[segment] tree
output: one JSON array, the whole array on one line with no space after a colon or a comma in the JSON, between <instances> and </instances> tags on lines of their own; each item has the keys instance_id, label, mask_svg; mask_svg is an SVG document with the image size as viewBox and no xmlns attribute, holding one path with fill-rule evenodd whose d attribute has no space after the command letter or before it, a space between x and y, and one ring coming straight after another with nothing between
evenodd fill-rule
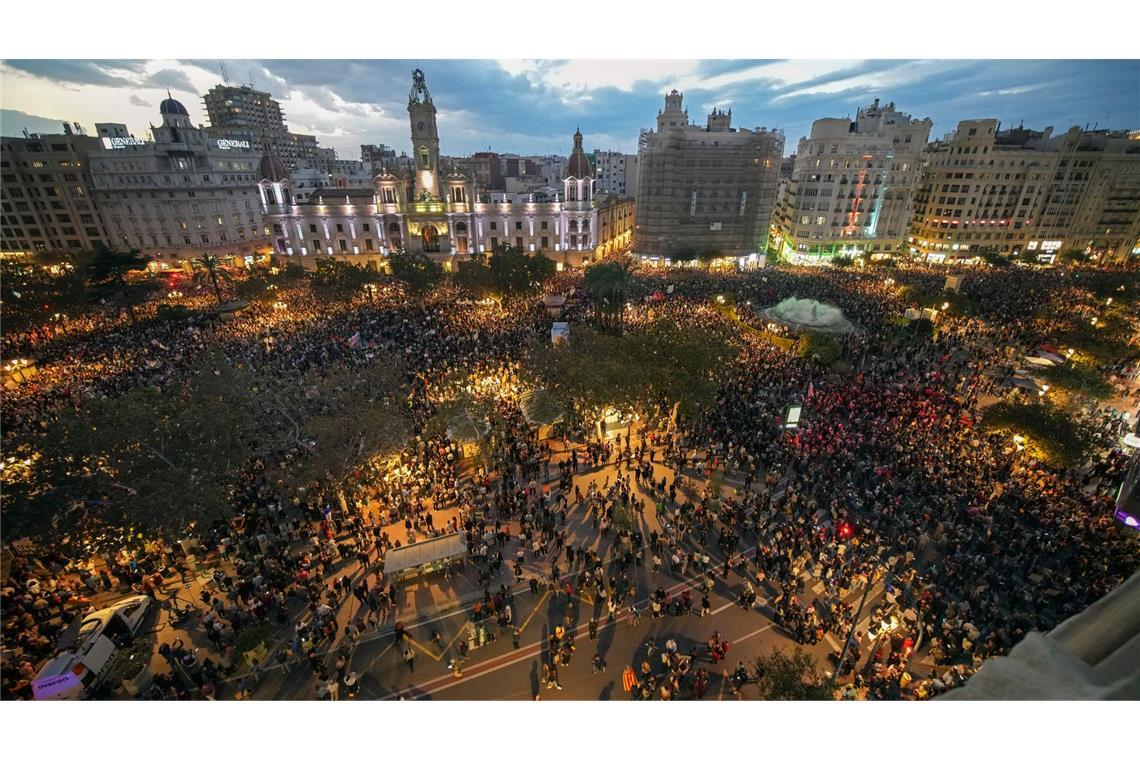
<instances>
[{"instance_id":1,"label":"tree","mask_svg":"<svg viewBox=\"0 0 1140 760\"><path fill-rule=\"evenodd\" d=\"M769 654L756 656L753 663L757 677L760 699L774 701L829 700L834 697L825 677L818 669L812 656L806 651L797 646L788 654L779 648L773 648Z\"/></svg>"},{"instance_id":2,"label":"tree","mask_svg":"<svg viewBox=\"0 0 1140 760\"><path fill-rule=\"evenodd\" d=\"M1042 369L1036 373L1040 379L1049 385L1051 389L1055 389L1094 400L1108 400L1114 395L1113 386L1094 368L1082 362L1071 360L1064 363Z\"/></svg>"},{"instance_id":3,"label":"tree","mask_svg":"<svg viewBox=\"0 0 1140 760\"><path fill-rule=\"evenodd\" d=\"M259 438L260 420L250 405L242 374L230 367L220 355L211 354L198 359L183 380L164 386L137 386L116 397L86 400L81 409L70 409L31 443L42 453L32 479L19 485L5 517L15 524L42 528L63 516L69 507L76 504L76 511L112 524L138 524L156 527L175 527L195 519L227 515L226 479L251 455L250 441Z\"/></svg>"},{"instance_id":4,"label":"tree","mask_svg":"<svg viewBox=\"0 0 1140 760\"><path fill-rule=\"evenodd\" d=\"M619 336L583 328L572 335L568 346L544 346L531 365L538 368L541 384L564 397L598 410L610 407L626 410L654 408L663 403L671 405L680 402L684 412L691 413L715 403L716 385L714 372L734 355L735 350L723 335L707 329L684 327L664 320L644 330Z\"/></svg>"},{"instance_id":5,"label":"tree","mask_svg":"<svg viewBox=\"0 0 1140 760\"><path fill-rule=\"evenodd\" d=\"M459 262L457 271L453 279L454 284L478 299L497 296L494 278L484 255L474 255L469 260Z\"/></svg>"},{"instance_id":6,"label":"tree","mask_svg":"<svg viewBox=\"0 0 1140 760\"><path fill-rule=\"evenodd\" d=\"M389 262L394 277L406 283L412 292L418 294L423 294L431 290L441 278L443 273L442 267L422 253L416 253L405 251L393 251L389 256Z\"/></svg>"},{"instance_id":7,"label":"tree","mask_svg":"<svg viewBox=\"0 0 1140 760\"><path fill-rule=\"evenodd\" d=\"M235 289L238 299L250 302L268 302L273 298L276 285L272 277L260 269L250 270L246 277L236 282Z\"/></svg>"},{"instance_id":8,"label":"tree","mask_svg":"<svg viewBox=\"0 0 1140 760\"><path fill-rule=\"evenodd\" d=\"M1039 402L1024 403L1003 401L986 408L982 418L982 427L987 430L1024 436L1026 449L1033 455L1050 465L1061 467L1079 465L1084 461L1092 446L1093 438L1088 429L1059 408L1051 404Z\"/></svg>"},{"instance_id":9,"label":"tree","mask_svg":"<svg viewBox=\"0 0 1140 760\"><path fill-rule=\"evenodd\" d=\"M145 271L150 259L135 250L115 251L98 242L87 264L86 275L92 286L92 296L96 298L105 298L113 302L120 308L126 310L131 321L135 321L135 308L147 300L157 288L157 284L150 280L130 279L129 274Z\"/></svg>"},{"instance_id":10,"label":"tree","mask_svg":"<svg viewBox=\"0 0 1140 760\"><path fill-rule=\"evenodd\" d=\"M350 300L362 292L366 292L371 300L371 289L367 287L383 281L383 276L375 270L334 259L321 262L315 271L310 274L310 283L314 293L328 300Z\"/></svg>"},{"instance_id":11,"label":"tree","mask_svg":"<svg viewBox=\"0 0 1140 760\"><path fill-rule=\"evenodd\" d=\"M603 262L590 267L583 279L582 287L591 297L594 307L594 317L599 329L619 334L623 331L625 319L625 305L633 293L635 287L634 274L636 263L633 257L628 257Z\"/></svg>"},{"instance_id":12,"label":"tree","mask_svg":"<svg viewBox=\"0 0 1140 760\"><path fill-rule=\"evenodd\" d=\"M223 302L219 283L223 280L228 282L233 279L228 270L224 267L220 258L210 254L204 254L194 260L195 266L206 275L219 305Z\"/></svg>"},{"instance_id":13,"label":"tree","mask_svg":"<svg viewBox=\"0 0 1140 760\"><path fill-rule=\"evenodd\" d=\"M58 265L58 270L54 273L45 268L20 262L5 261L0 266L0 306L4 329L11 331L38 326L53 319L56 314L73 317L87 310L89 306L89 294L84 282L84 271L81 267Z\"/></svg>"},{"instance_id":14,"label":"tree","mask_svg":"<svg viewBox=\"0 0 1140 760\"><path fill-rule=\"evenodd\" d=\"M337 487L358 465L401 443L407 434L408 425L401 410L398 397L405 390L399 361L395 356L381 355L362 365L339 367L322 371L313 370L299 382L287 382L270 370L260 372L253 380L253 392L258 400L258 416L275 423L275 433L265 440L278 447L304 446L305 454L290 472L288 479L299 486L319 479Z\"/></svg>"},{"instance_id":15,"label":"tree","mask_svg":"<svg viewBox=\"0 0 1140 760\"><path fill-rule=\"evenodd\" d=\"M842 356L842 348L837 340L829 334L812 331L808 331L800 335L797 350L798 355L805 358L811 358L825 366L830 366Z\"/></svg>"},{"instance_id":16,"label":"tree","mask_svg":"<svg viewBox=\"0 0 1140 760\"><path fill-rule=\"evenodd\" d=\"M1010 266L1010 259L1006 256L1002 255L992 248L987 248L980 251L977 255L981 258L988 264L997 268L1004 268Z\"/></svg>"}]
</instances>

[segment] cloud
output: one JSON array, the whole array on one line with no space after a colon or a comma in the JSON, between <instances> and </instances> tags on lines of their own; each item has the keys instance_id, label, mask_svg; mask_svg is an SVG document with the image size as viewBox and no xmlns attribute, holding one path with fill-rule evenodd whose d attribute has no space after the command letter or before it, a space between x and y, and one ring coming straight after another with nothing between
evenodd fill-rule
<instances>
[{"instance_id":1,"label":"cloud","mask_svg":"<svg viewBox=\"0 0 1140 760\"><path fill-rule=\"evenodd\" d=\"M578 61L574 60L229 60L224 62L231 83L250 82L279 100L291 129L312 134L345 157L356 157L361 143L386 143L401 151L410 150L407 100L413 68L422 68L438 112L442 151L453 156L491 148L501 152L567 154L575 127L582 127L588 149L635 151L639 130L651 127L668 88L682 89L691 120L700 124L711 106L732 106L734 126L783 128L789 152L817 118L849 116L876 96L919 118L933 118L936 137L966 118L1022 119L1036 128L1106 120L1115 128L1140 128L1140 64L1134 61L719 60ZM170 87L198 119L201 102L191 97L221 83L219 60L9 61L1 63L5 104L16 114L65 114L69 121L122 121L141 134L163 89Z\"/></svg>"},{"instance_id":2,"label":"cloud","mask_svg":"<svg viewBox=\"0 0 1140 760\"><path fill-rule=\"evenodd\" d=\"M5 136L21 136L24 129L31 133L54 134L63 134L63 119L53 119L12 109L1 109L0 114L0 132Z\"/></svg>"},{"instance_id":3,"label":"cloud","mask_svg":"<svg viewBox=\"0 0 1140 760\"><path fill-rule=\"evenodd\" d=\"M199 95L197 88L184 72L171 69L162 69L149 75L146 80L147 85L155 87L166 88L184 93Z\"/></svg>"},{"instance_id":4,"label":"cloud","mask_svg":"<svg viewBox=\"0 0 1140 760\"><path fill-rule=\"evenodd\" d=\"M130 86L133 82L120 73L124 71L139 70L141 62L125 61L109 61L53 60L42 59L28 60L4 60L5 65L32 76L53 81L78 85L95 85Z\"/></svg>"}]
</instances>

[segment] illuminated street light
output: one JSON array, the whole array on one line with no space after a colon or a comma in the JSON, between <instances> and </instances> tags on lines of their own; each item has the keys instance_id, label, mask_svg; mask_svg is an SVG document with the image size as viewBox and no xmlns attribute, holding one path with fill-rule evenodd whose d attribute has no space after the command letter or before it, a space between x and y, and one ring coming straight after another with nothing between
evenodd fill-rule
<instances>
[{"instance_id":1,"label":"illuminated street light","mask_svg":"<svg viewBox=\"0 0 1140 760\"><path fill-rule=\"evenodd\" d=\"M940 308L944 311L948 309L950 305L949 302L944 302Z\"/></svg>"}]
</instances>

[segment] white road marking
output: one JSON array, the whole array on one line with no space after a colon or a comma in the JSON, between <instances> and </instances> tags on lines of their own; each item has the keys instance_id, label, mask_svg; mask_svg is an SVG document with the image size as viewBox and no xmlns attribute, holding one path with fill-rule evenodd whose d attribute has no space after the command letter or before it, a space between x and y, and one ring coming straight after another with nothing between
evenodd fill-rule
<instances>
[{"instance_id":1,"label":"white road marking","mask_svg":"<svg viewBox=\"0 0 1140 760\"><path fill-rule=\"evenodd\" d=\"M733 644L736 644L740 642L748 639L770 629L774 627L774 623L763 627L744 636L739 638L732 641Z\"/></svg>"}]
</instances>

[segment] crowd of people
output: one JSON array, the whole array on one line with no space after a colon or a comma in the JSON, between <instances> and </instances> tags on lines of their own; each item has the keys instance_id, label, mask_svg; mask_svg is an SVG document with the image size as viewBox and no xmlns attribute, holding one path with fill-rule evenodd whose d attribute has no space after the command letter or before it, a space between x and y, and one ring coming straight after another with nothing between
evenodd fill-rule
<instances>
[{"instance_id":1,"label":"crowd of people","mask_svg":"<svg viewBox=\"0 0 1140 760\"><path fill-rule=\"evenodd\" d=\"M420 300L391 284L377 297L326 304L301 283L281 291L288 309L260 303L233 321L205 315L167 322L145 312L130 321L110 311L83 317L72 330L37 329L4 336L4 351L34 356L40 373L4 392L5 447L36 436L69 408L137 386L173 383L208 349L288 384L308 372L400 357L411 433L405 445L381 459L363 461L347 481L289 485L283 474L305 451L302 444L242 463L231 476L232 516L179 535L136 526L74 525L63 540L34 540L15 545L3 590L3 696L28 698L36 668L51 655L67 614L87 610L103 595L126 589L165 598L162 588L213 561L213 580L194 602L210 654L163 653L176 677L162 677L152 697L242 696L255 686L232 675L306 660L322 700L355 694L360 679L344 652L364 633L397 623L398 588L383 569L386 552L424 538L461 532L483 591L477 615L514 630L503 570L517 583L546 584L566 596L566 616L546 642L543 666L546 688L561 688L557 672L573 658L577 592L592 593L604 618L708 613L712 574L739 584L738 604L752 610L760 593L771 598L774 622L805 647L830 635L844 643L845 696L922 699L961 683L983 659L1005 653L1030 630L1047 630L1110 591L1140 565L1132 539L1113 522L1109 503L1127 461L1114 442L1135 417L1089 405L1084 414L1103 431L1102 449L1089 465L1058 471L1017 453L1007 437L979 429L979 402L1001 395L1018 358L1049 339L1057 296L1081 290L1069 275L1055 271L970 273L962 289L982 307L973 315L944 314L933 340L900 338L897 318L909 305L905 287L938 290L944 273L915 266L890 272L770 269L730 274L678 271L642 274L650 292L671 292L637 303L628 330L659 319L718 332L740 350L718 373L715 404L673 424L670 399L641 411L633 430L608 439L572 414L551 439L541 440L520 407L530 349L547 339L551 319L538 301L477 305L444 288ZM839 306L858 329L843 339L846 369L838 374L779 346L761 309L792 294ZM632 694L643 699L702 698L711 674L672 641L644 658ZM703 584L674 595L637 585L640 570L704 576ZM589 302L575 275L565 272L545 284L549 292L571 293L563 318L584 321ZM291 629L279 651L243 659L239 639L270 627ZM571 512L587 519L601 543L575 547L566 523ZM615 477L581 491L576 474L617 465ZM851 593L872 587L883 593L861 619ZM803 422L787 432L781 416L791 400L802 401ZM720 668L728 645L715 635L702 654ZM1117 382L1136 376L1134 361L1102 368ZM726 292L738 306L733 320L710 302ZM737 693L750 678L743 665L727 677ZM335 614L345 603L359 610L346 627ZM660 529L643 529L647 509Z\"/></svg>"}]
</instances>

